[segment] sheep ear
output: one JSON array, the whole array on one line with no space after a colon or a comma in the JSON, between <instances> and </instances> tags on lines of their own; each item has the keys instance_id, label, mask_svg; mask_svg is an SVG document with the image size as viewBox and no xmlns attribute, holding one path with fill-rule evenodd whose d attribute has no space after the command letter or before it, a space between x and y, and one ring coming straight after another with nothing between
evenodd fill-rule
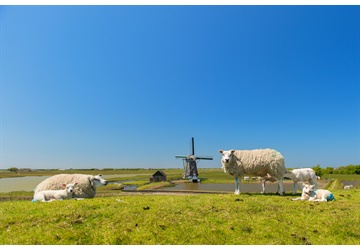
<instances>
[{"instance_id":1,"label":"sheep ear","mask_svg":"<svg viewBox=\"0 0 360 250\"><path fill-rule=\"evenodd\" d=\"M77 182L75 183L74 184L74 185L78 185L78 182Z\"/></svg>"},{"instance_id":2,"label":"sheep ear","mask_svg":"<svg viewBox=\"0 0 360 250\"><path fill-rule=\"evenodd\" d=\"M62 184L63 187L66 187L66 184Z\"/></svg>"},{"instance_id":3,"label":"sheep ear","mask_svg":"<svg viewBox=\"0 0 360 250\"><path fill-rule=\"evenodd\" d=\"M231 152L232 154L236 151L232 149L230 152Z\"/></svg>"},{"instance_id":4,"label":"sheep ear","mask_svg":"<svg viewBox=\"0 0 360 250\"><path fill-rule=\"evenodd\" d=\"M218 152L222 154L223 152L223 150L218 150Z\"/></svg>"}]
</instances>

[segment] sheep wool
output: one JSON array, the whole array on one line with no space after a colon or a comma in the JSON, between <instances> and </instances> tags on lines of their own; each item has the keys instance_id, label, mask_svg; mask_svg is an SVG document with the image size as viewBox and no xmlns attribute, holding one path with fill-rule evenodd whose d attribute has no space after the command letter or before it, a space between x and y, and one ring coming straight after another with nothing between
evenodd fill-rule
<instances>
[{"instance_id":1,"label":"sheep wool","mask_svg":"<svg viewBox=\"0 0 360 250\"><path fill-rule=\"evenodd\" d=\"M73 194L74 198L93 198L96 194L96 188L93 184L92 179L94 176L90 175L76 174L59 174L48 178L43 181L35 188L34 192L35 194L41 191L48 190L57 190L62 188L62 184L73 183L77 182L78 184L76 186Z\"/></svg>"},{"instance_id":2,"label":"sheep wool","mask_svg":"<svg viewBox=\"0 0 360 250\"><path fill-rule=\"evenodd\" d=\"M286 170L285 166L284 157L280 153L273 149L257 149L255 150L231 150L227 151L219 150L222 155L221 161L224 172L231 175L235 177L235 194L240 194L239 178L245 175L265 177L268 176L274 177L278 182L278 187L281 196L283 192L283 188L282 177Z\"/></svg>"},{"instance_id":3,"label":"sheep wool","mask_svg":"<svg viewBox=\"0 0 360 250\"><path fill-rule=\"evenodd\" d=\"M230 174L234 176L243 176L244 174L264 177L268 174L276 178L277 179L282 178L286 170L285 166L284 157L277 151L273 149L257 149L255 150L235 150L233 154L232 161L229 162L229 164L223 163L222 166L226 173Z\"/></svg>"}]
</instances>

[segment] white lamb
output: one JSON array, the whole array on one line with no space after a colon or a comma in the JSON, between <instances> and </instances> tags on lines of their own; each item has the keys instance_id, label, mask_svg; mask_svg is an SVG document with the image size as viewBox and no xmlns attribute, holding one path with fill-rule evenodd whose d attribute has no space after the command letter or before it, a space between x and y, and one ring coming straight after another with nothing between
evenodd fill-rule
<instances>
[{"instance_id":1,"label":"white lamb","mask_svg":"<svg viewBox=\"0 0 360 250\"><path fill-rule=\"evenodd\" d=\"M315 185L304 184L303 187L302 191L302 195L301 197L292 199L293 201L300 200L318 201L321 202L334 201L335 199L334 195L329 191L328 190L320 189L315 189Z\"/></svg>"},{"instance_id":2,"label":"white lamb","mask_svg":"<svg viewBox=\"0 0 360 250\"><path fill-rule=\"evenodd\" d=\"M63 183L72 183L77 182L78 184L74 191L74 198L93 198L96 194L96 189L100 186L107 185L107 181L102 178L101 175L91 176L93 175L75 174L59 174L48 178L41 182L35 189L35 194L42 191L47 190L57 190L61 188Z\"/></svg>"},{"instance_id":3,"label":"white lamb","mask_svg":"<svg viewBox=\"0 0 360 250\"><path fill-rule=\"evenodd\" d=\"M310 184L315 185L315 189L319 188L318 187L317 178L316 174L314 170L310 168L303 168L299 169L294 169L290 171L287 170L284 175L283 177L286 177L292 179L294 184L293 194L296 194L297 190L297 183L300 182L307 182Z\"/></svg>"},{"instance_id":4,"label":"white lamb","mask_svg":"<svg viewBox=\"0 0 360 250\"><path fill-rule=\"evenodd\" d=\"M32 202L40 201L45 202L50 202L56 200L61 200L74 198L73 197L75 186L79 183L73 183L75 184L71 184L65 185L67 184L62 184L63 188L64 186L66 188L62 190L47 190L39 192L35 194L33 199Z\"/></svg>"},{"instance_id":5,"label":"white lamb","mask_svg":"<svg viewBox=\"0 0 360 250\"><path fill-rule=\"evenodd\" d=\"M235 177L235 194L240 194L240 184L242 176L247 175L264 177L268 175L273 176L278 182L278 189L281 196L283 193L283 186L282 177L286 170L283 156L280 153L273 149L258 149L256 150L231 150L227 151L219 150L222 155L221 163L225 173L229 174ZM240 182L238 181L240 176Z\"/></svg>"},{"instance_id":6,"label":"white lamb","mask_svg":"<svg viewBox=\"0 0 360 250\"><path fill-rule=\"evenodd\" d=\"M349 189L353 188L353 185L346 185L345 184L344 189Z\"/></svg>"}]
</instances>

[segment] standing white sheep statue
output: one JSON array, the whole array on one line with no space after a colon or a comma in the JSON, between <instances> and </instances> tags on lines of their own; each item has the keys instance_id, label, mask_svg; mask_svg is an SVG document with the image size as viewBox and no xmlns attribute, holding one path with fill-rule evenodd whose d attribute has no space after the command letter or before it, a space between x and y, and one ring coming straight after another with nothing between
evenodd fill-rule
<instances>
[{"instance_id":1,"label":"standing white sheep statue","mask_svg":"<svg viewBox=\"0 0 360 250\"><path fill-rule=\"evenodd\" d=\"M282 195L284 191L283 186L282 178L286 170L285 166L284 157L280 153L273 149L258 149L254 150L230 150L226 151L220 150L218 152L222 154L221 163L225 173L232 175L235 179L235 194L240 194L240 183L243 176L245 175L265 177L269 175L275 178L278 182L278 186L279 194Z\"/></svg>"}]
</instances>

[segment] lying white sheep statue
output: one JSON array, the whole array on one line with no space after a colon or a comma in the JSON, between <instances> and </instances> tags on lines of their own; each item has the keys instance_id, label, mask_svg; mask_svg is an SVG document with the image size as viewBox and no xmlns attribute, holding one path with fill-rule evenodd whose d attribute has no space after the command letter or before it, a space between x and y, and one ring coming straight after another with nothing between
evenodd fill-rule
<instances>
[{"instance_id":1,"label":"lying white sheep statue","mask_svg":"<svg viewBox=\"0 0 360 250\"><path fill-rule=\"evenodd\" d=\"M73 197L75 186L79 183L75 183L73 184L62 184L63 188L64 186L66 188L62 190L47 190L39 192L35 194L33 199L32 202L40 201L45 202L50 202L56 200L61 200L74 198Z\"/></svg>"},{"instance_id":2,"label":"lying white sheep statue","mask_svg":"<svg viewBox=\"0 0 360 250\"><path fill-rule=\"evenodd\" d=\"M91 176L93 175L75 174L59 174L48 178L41 182L35 189L34 193L36 194L41 191L48 190L57 190L61 188L63 183L73 183L77 182L78 183L74 191L74 198L93 198L96 194L96 190L99 186L103 186L107 185L107 181L102 178L101 175Z\"/></svg>"},{"instance_id":3,"label":"lying white sheep statue","mask_svg":"<svg viewBox=\"0 0 360 250\"><path fill-rule=\"evenodd\" d=\"M297 190L297 183L300 182L307 182L312 185L315 185L315 189L319 188L318 187L317 178L316 174L314 170L310 168L303 168L299 169L294 169L290 171L286 171L283 177L286 177L292 179L294 184L293 188L293 194L296 194Z\"/></svg>"},{"instance_id":4,"label":"lying white sheep statue","mask_svg":"<svg viewBox=\"0 0 360 250\"><path fill-rule=\"evenodd\" d=\"M300 200L304 200L315 201L324 202L336 200L333 194L329 191L324 189L315 189L315 185L303 184L302 196L301 197L292 199L293 201Z\"/></svg>"},{"instance_id":5,"label":"lying white sheep statue","mask_svg":"<svg viewBox=\"0 0 360 250\"><path fill-rule=\"evenodd\" d=\"M229 174L235 177L235 194L240 194L240 189L239 176L241 183L242 176L247 175L265 177L269 175L275 178L278 182L278 186L279 194L282 195L283 193L283 186L282 177L286 171L284 159L280 153L273 149L258 149L256 150L230 150L226 151L220 150L219 151L222 155L221 163L225 173Z\"/></svg>"}]
</instances>

